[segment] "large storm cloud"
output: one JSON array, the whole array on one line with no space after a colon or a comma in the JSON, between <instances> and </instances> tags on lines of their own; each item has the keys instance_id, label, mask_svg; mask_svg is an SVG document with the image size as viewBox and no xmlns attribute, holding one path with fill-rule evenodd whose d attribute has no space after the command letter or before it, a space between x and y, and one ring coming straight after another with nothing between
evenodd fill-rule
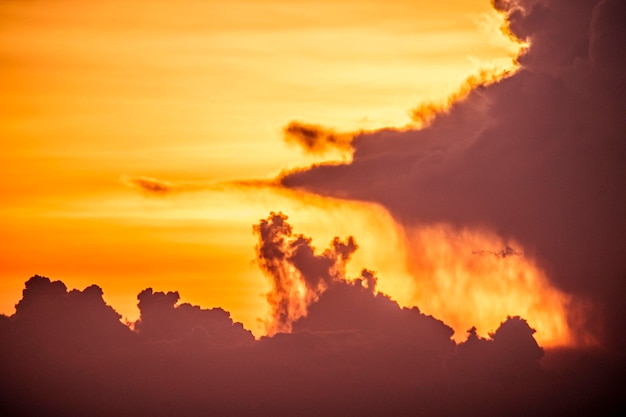
<instances>
[{"instance_id":1,"label":"large storm cloud","mask_svg":"<svg viewBox=\"0 0 626 417\"><path fill-rule=\"evenodd\" d=\"M354 156L350 163L316 166L285 175L282 182L285 186L306 189L320 194L381 203L407 230L442 223L456 230L469 228L486 229L507 241L513 240L522 244L525 256L535 260L555 287L593 306L575 319L579 334L591 334L604 345L625 346L623 327L626 272L626 171L626 134L624 22L626 18L626 4L620 0L546 1L519 0L515 1L495 1L494 6L506 16L510 35L530 44L518 58L520 68L516 73L492 84L475 88L468 96L437 115L426 128L411 130L383 130L358 136L353 140Z\"/></svg>"}]
</instances>

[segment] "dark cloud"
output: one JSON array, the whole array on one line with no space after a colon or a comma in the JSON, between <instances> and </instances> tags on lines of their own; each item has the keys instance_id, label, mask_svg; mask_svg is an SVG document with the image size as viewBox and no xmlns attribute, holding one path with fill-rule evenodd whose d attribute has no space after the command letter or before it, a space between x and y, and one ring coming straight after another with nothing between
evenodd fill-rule
<instances>
[{"instance_id":1,"label":"dark cloud","mask_svg":"<svg viewBox=\"0 0 626 417\"><path fill-rule=\"evenodd\" d=\"M425 316L416 308L400 308L397 303L384 294L376 293L370 289L363 287L358 280L353 282L342 280L333 283L317 302L311 305L306 315L294 323L293 332L305 331L316 332L353 332L371 343L384 345L390 348L395 344L413 347L416 351L423 350L445 354L453 351L454 345L451 339L453 330L442 322L430 316Z\"/></svg>"},{"instance_id":2,"label":"dark cloud","mask_svg":"<svg viewBox=\"0 0 626 417\"><path fill-rule=\"evenodd\" d=\"M626 343L622 329L626 314L623 296L626 292L626 207L625 188L626 132L625 79L622 73L626 64L623 21L626 3L612 0L564 1L521 1L496 1L495 5L508 19L508 32L531 45L518 58L521 68L515 74L490 85L475 89L445 112L438 114L426 128L406 131L385 130L356 137L353 141L354 154L352 162L341 165L319 165L287 175L281 181L288 187L301 188L321 194L380 203L402 224L408 227L445 223L458 228L489 228L504 239L521 243L525 255L535 259L556 287L594 305L593 311L586 315L581 333L591 331L603 343L621 349Z\"/></svg>"},{"instance_id":3,"label":"dark cloud","mask_svg":"<svg viewBox=\"0 0 626 417\"><path fill-rule=\"evenodd\" d=\"M422 314L417 308L402 308L387 295L376 292L376 276L366 269L355 279L345 278L345 262L357 247L353 241L334 239L329 249L317 254L307 237L294 234L284 215L274 213L257 225L260 241L258 256L272 273L293 274L298 278L281 281L281 285L305 286L316 294L302 315L291 321L291 333L279 333L256 340L222 308L206 309L179 302L179 293L144 290L138 296L141 317L132 329L120 322L120 316L104 303L100 287L68 291L64 283L37 276L30 279L13 316L0 316L0 409L3 415L70 415L93 416L126 415L316 416L320 415L405 416L471 415L484 417L501 415L536 416L587 414L600 410L616 411L625 392L620 369L623 357L584 351L564 351L551 358L554 368L546 368L541 362L544 353L533 337L534 330L521 317L509 317L487 338L480 338L472 328L466 341L458 345L451 339L452 329L436 318ZM273 288L290 293L289 287Z\"/></svg>"},{"instance_id":4,"label":"dark cloud","mask_svg":"<svg viewBox=\"0 0 626 417\"><path fill-rule=\"evenodd\" d=\"M272 179L259 179L243 180L221 181L197 182L182 182L170 181L144 176L134 176L124 175L120 177L120 182L129 187L141 190L143 192L151 195L160 196L170 195L174 193L180 193L206 191L217 191L226 189L249 188L253 189L266 188L277 188L280 186L279 181Z\"/></svg>"},{"instance_id":5,"label":"dark cloud","mask_svg":"<svg viewBox=\"0 0 626 417\"><path fill-rule=\"evenodd\" d=\"M535 331L529 326L525 320L519 317L508 317L488 339L477 336L475 328L468 330L468 337L466 341L458 345L456 353L449 359L449 365L458 377L471 379L476 378L501 377L513 374L533 377L541 371L540 360L544 355L543 349L539 347L533 336Z\"/></svg>"},{"instance_id":6,"label":"dark cloud","mask_svg":"<svg viewBox=\"0 0 626 417\"><path fill-rule=\"evenodd\" d=\"M179 292L154 292L150 287L138 294L140 318L134 325L135 331L141 336L153 341L187 341L205 344L231 346L250 344L254 339L252 333L244 328L241 323L233 322L229 313L220 308L205 309L186 303L176 305L179 300Z\"/></svg>"},{"instance_id":7,"label":"dark cloud","mask_svg":"<svg viewBox=\"0 0 626 417\"><path fill-rule=\"evenodd\" d=\"M302 123L298 121L292 121L283 129L284 137L287 142L299 144L306 152L314 154L323 154L334 149L342 151L352 151L352 146L351 144L354 134L336 132L332 129L326 128L319 125Z\"/></svg>"},{"instance_id":8,"label":"dark cloud","mask_svg":"<svg viewBox=\"0 0 626 417\"><path fill-rule=\"evenodd\" d=\"M164 194L168 193L174 190L176 188L169 182L149 177L141 176L136 177L134 176L124 176L120 179L125 185L138 188L144 191L149 193Z\"/></svg>"}]
</instances>

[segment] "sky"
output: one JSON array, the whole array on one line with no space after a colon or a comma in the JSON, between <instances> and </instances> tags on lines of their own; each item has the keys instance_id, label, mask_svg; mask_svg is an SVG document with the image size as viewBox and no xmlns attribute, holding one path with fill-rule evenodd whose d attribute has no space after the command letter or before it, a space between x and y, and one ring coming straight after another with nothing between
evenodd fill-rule
<instances>
[{"instance_id":1,"label":"sky","mask_svg":"<svg viewBox=\"0 0 626 417\"><path fill-rule=\"evenodd\" d=\"M1 157L0 354L0 413L4 415L194 415L525 416L624 414L626 227L624 28L626 3L620 0L496 0L423 2L146 2L4 1L0 6Z\"/></svg>"},{"instance_id":2,"label":"sky","mask_svg":"<svg viewBox=\"0 0 626 417\"><path fill-rule=\"evenodd\" d=\"M403 238L391 216L376 205L302 196L265 187L220 184L225 182L276 178L280 172L318 162L350 160L349 150L313 155L284 140L283 127L294 121L331 126L339 132L369 131L385 127L402 127L412 123L411 110L420 103L442 103L470 77L487 70L496 73L512 69L519 46L500 32L503 19L486 1L402 2L398 1L320 2L108 1L3 2L0 7L1 105L1 226L5 243L0 260L0 311L11 315L27 278L36 273L62 279L72 287L81 288L97 282L106 292L105 298L130 320L137 319L136 294L148 286L180 291L184 299L204 306L223 305L259 336L266 330L257 319L266 319L268 281L254 264L253 224L273 210L286 212L298 226L324 244L336 235L354 235L360 245L353 271L365 265L386 276L379 285L407 305L412 302L411 273L406 270ZM195 192L171 197L151 196L127 185L137 176L188 184Z\"/></svg>"}]
</instances>

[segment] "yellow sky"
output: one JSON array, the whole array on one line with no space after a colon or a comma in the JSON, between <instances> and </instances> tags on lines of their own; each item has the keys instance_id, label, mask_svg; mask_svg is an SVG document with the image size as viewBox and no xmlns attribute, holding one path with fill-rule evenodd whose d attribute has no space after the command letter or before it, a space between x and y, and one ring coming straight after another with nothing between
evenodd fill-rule
<instances>
[{"instance_id":1,"label":"yellow sky","mask_svg":"<svg viewBox=\"0 0 626 417\"><path fill-rule=\"evenodd\" d=\"M364 266L379 271L381 288L403 303L409 301L401 237L388 215L376 207L310 197L263 188L230 187L164 197L147 196L122 184L121 176L147 176L176 181L213 181L271 177L284 168L303 166L319 160L283 143L281 128L295 119L348 131L409 124L409 110L424 100L442 100L479 68L508 67L517 48L498 32L499 19L486 0L399 1L241 1L183 0L67 1L28 2L7 0L0 3L0 224L3 244L0 253L0 312L12 315L25 281L35 273L63 280L72 289L96 283L104 289L105 299L130 320L137 317L135 294L150 285L156 290L179 290L183 299L207 307L222 306L258 335L263 327L256 319L264 316L267 281L253 264L255 239L251 226L271 210L288 213L298 231L313 236L318 247L323 249L334 235L354 235L361 247L353 263L353 272Z\"/></svg>"}]
</instances>

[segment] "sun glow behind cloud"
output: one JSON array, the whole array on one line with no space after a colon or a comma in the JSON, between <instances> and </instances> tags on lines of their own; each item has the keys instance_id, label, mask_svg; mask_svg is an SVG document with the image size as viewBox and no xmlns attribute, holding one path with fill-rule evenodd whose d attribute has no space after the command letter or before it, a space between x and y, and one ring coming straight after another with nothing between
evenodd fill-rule
<instances>
[{"instance_id":1,"label":"sun glow behind cloud","mask_svg":"<svg viewBox=\"0 0 626 417\"><path fill-rule=\"evenodd\" d=\"M515 249L508 255L502 251L509 243L484 230L455 230L444 225L417 228L408 233L402 231L387 212L376 205L332 199L283 189L273 186L218 184L192 190L171 191L166 196L155 192L149 195L132 192L123 197L114 195L47 210L46 215L64 233L51 240L52 247L32 247L23 265L41 265L41 269L56 271L55 259L69 253L82 254L57 271L79 288L95 280L105 282L107 300L129 319L137 319L135 294L149 285L163 290L180 289L183 301L224 307L258 336L265 333L268 308L265 298L270 286L253 263L255 241L250 226L277 207L289 215L297 230L313 238L313 245L321 250L335 237L354 236L359 248L347 264L346 277L357 278L362 268L374 270L379 278L378 290L391 296L403 306L417 305L426 313L442 319L456 330L455 339L463 340L467 329L475 325L483 336L494 330L507 315L523 315L538 332L535 337L545 346L574 344L569 328L567 309L579 308L569 298L550 286L542 273L517 243L510 243ZM27 242L16 242L15 257L26 251ZM84 238L90 235L92 240L85 245ZM55 230L44 229L51 236Z\"/></svg>"},{"instance_id":2,"label":"sun glow behind cloud","mask_svg":"<svg viewBox=\"0 0 626 417\"><path fill-rule=\"evenodd\" d=\"M626 218L625 134L626 52L615 39L623 39L626 2L619 0L489 0L401 0L180 0L79 0L32 1L0 1L0 303L0 382L4 415L40 415L63 409L89 414L194 415L333 415L339 409L355 415L504 415L590 415L623 408L623 384L616 383L626 350L624 289ZM500 32L502 17L483 11L491 6L505 15L508 38Z\"/></svg>"},{"instance_id":3,"label":"sun glow behind cloud","mask_svg":"<svg viewBox=\"0 0 626 417\"><path fill-rule=\"evenodd\" d=\"M436 316L455 329L455 338L458 342L466 338L465 332L474 326L483 337L497 328L504 316L522 315L537 332L535 337L542 346L563 346L583 342L574 338L570 327L575 324L575 312L583 310L583 305L552 286L543 272L518 242L507 242L489 230L471 229L460 229L444 224L415 227L407 233L408 268L416 279L415 290L412 301L425 312Z\"/></svg>"},{"instance_id":4,"label":"sun glow behind cloud","mask_svg":"<svg viewBox=\"0 0 626 417\"><path fill-rule=\"evenodd\" d=\"M421 273L407 266L406 239L386 212L375 206L320 198L273 188L232 186L208 190L201 184L194 192L162 196L145 196L120 184L120 175L162 178L174 184L192 184L246 178L268 178L285 169L327 160L329 155L310 155L283 144L282 129L292 120L323 124L342 132L404 126L411 123L411 110L422 102L443 103L469 77L485 69L514 69L513 57L520 48L497 31L502 20L485 1L449 0L435 4L398 1L332 2L265 2L167 1L95 2L62 1L50 3L4 2L1 7L0 53L3 58L0 121L2 174L0 197L4 200L2 226L8 243L2 255L2 312L11 313L25 279L35 272L61 278L73 288L97 282L103 287L108 301L125 316L136 317L135 294L147 286L160 286L159 290L179 290L183 298L196 304L224 306L259 335L262 331L256 319L265 315L267 283L251 263L255 243L250 227L270 211L282 211L322 248L335 236L354 235L360 248L348 266L348 276L357 276L362 266L378 271L379 289L405 305L414 304L414 278ZM432 309L428 314L437 314L433 303L417 298ZM450 238L435 234L433 240Z\"/></svg>"},{"instance_id":5,"label":"sun glow behind cloud","mask_svg":"<svg viewBox=\"0 0 626 417\"><path fill-rule=\"evenodd\" d=\"M251 226L277 207L290 215L290 220L301 231L314 238L314 244L323 247L337 235L344 237L354 235L360 247L347 269L348 276L358 277L362 264L386 276L379 289L396 295L399 302L408 303L410 294L404 291L412 281L402 260L405 256L401 233L388 214L377 206L320 197L272 187L226 186L200 191L176 193L166 196L145 196L130 190L124 195L110 195L49 208L33 225L27 236L19 236L19 229L6 229L14 244L4 252L14 275L20 276L33 269L53 275L63 275L72 285L83 287L94 281L101 282L106 291L106 300L131 321L137 318L136 293L147 287L163 290L179 290L184 301L205 305L218 305L228 310L258 336L264 334L265 326L257 319L265 319L269 309L264 296L269 290L269 283L253 263L255 240ZM46 236L47 245L32 245L30 236L35 235L35 230ZM20 294L16 290L6 301Z\"/></svg>"}]
</instances>

